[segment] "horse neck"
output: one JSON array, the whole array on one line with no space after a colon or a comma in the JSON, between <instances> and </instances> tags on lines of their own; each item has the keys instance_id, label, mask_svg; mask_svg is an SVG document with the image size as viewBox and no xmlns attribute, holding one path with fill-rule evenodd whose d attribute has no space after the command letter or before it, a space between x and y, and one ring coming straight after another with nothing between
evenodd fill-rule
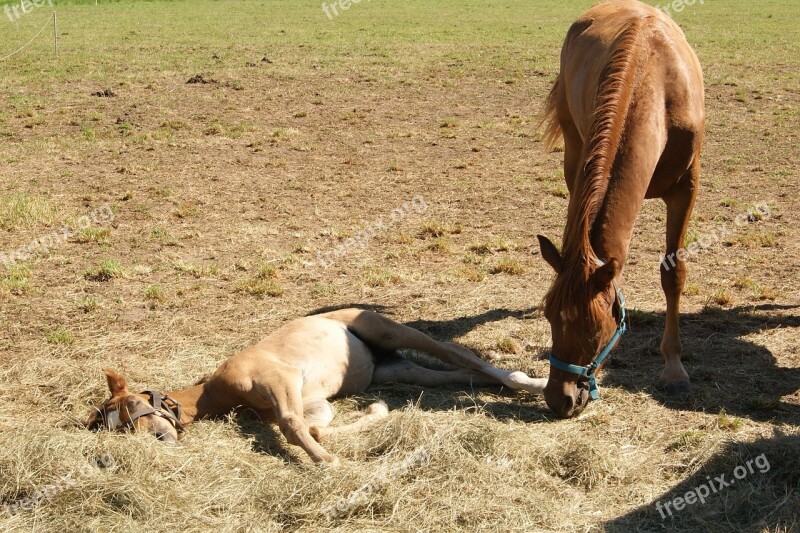
<instances>
[{"instance_id":1,"label":"horse neck","mask_svg":"<svg viewBox=\"0 0 800 533\"><path fill-rule=\"evenodd\" d=\"M643 200L648 182L640 176L649 175L653 169L637 168L646 166L649 154L629 149L620 154L626 135L629 143L640 137L627 130L638 123L631 113L631 103L635 98L639 66L648 57L642 36L649 22L636 17L614 41L608 61L601 74L594 98L595 110L588 129L588 142L575 194L571 196L563 249L568 261L584 263L584 274L588 272L593 259L607 261L612 258L624 264L638 210ZM653 99L638 99L633 113L649 113L641 106ZM646 133L642 138L651 139Z\"/></svg>"},{"instance_id":2,"label":"horse neck","mask_svg":"<svg viewBox=\"0 0 800 533\"><path fill-rule=\"evenodd\" d=\"M181 423L185 425L193 422L199 419L216 417L224 414L230 411L233 405L215 393L213 386L210 382L194 385L184 389L166 393L179 404L181 408Z\"/></svg>"},{"instance_id":3,"label":"horse neck","mask_svg":"<svg viewBox=\"0 0 800 533\"><path fill-rule=\"evenodd\" d=\"M588 231L589 241L596 257L606 262L613 257L623 265L626 259L638 212L644 200L644 191L640 191L644 184L639 180L636 173L615 172L612 176L606 194L596 217Z\"/></svg>"}]
</instances>

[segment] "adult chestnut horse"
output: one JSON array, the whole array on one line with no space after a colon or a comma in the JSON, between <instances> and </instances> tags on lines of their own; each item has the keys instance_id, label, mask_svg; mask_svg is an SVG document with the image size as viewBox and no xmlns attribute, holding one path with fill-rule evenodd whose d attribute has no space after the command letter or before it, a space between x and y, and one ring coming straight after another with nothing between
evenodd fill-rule
<instances>
[{"instance_id":1,"label":"adult chestnut horse","mask_svg":"<svg viewBox=\"0 0 800 533\"><path fill-rule=\"evenodd\" d=\"M689 392L689 377L682 364L679 331L679 301L687 272L681 249L699 184L700 154L704 131L704 91L701 66L679 27L665 14L639 1L627 0L599 4L582 15L569 29L561 54L560 73L548 97L544 115L545 139L550 146L562 135L564 140L564 174L570 197L561 253L546 237L538 236L542 256L558 273L544 300L544 313L550 324L553 342L549 380L545 390L546 403L561 417L576 416L597 393L593 374L624 330L624 306L618 286L637 214L645 198L662 198L667 206L666 258L661 265L661 284L666 297L666 322L661 348L666 363L659 382L671 393Z\"/></svg>"}]
</instances>

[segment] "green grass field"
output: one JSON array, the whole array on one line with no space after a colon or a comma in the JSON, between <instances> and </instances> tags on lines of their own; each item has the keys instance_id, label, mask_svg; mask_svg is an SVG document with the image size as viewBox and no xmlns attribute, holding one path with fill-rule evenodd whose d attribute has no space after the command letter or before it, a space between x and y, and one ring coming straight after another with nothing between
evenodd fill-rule
<instances>
[{"instance_id":1,"label":"green grass field","mask_svg":"<svg viewBox=\"0 0 800 533\"><path fill-rule=\"evenodd\" d=\"M576 420L554 421L542 399L504 391L382 386L337 402L337 424L378 397L393 409L388 420L359 435L336 437L325 446L343 460L335 470L315 467L275 429L244 413L193 425L177 448L147 436L88 432L80 423L107 393L102 367L122 372L134 388L170 390L188 385L286 321L325 306L365 304L441 339L461 342L501 366L546 376L550 329L538 306L552 278L535 245L537 232L559 239L568 205L559 152L544 150L536 117L557 71L562 37L589 2L362 0L329 19L319 2L193 0L185 2L58 2L59 56L54 55L49 5L0 12L0 277L0 531L757 531L786 532L800 529L800 257L797 207L800 203L800 3L789 0L704 0L674 15L704 65L708 113L702 184L687 239L700 240L758 204L770 209L692 260L682 305L684 356L694 387L687 401L675 402L656 391L664 308L657 267L664 239L664 207L650 200L640 214L624 275L632 326L600 379L604 397ZM663 520L655 507L763 455L770 464ZM327 269L317 259L418 196L426 203ZM40 502L25 509L16 505L38 495ZM47 251L30 243L47 238Z\"/></svg>"}]
</instances>

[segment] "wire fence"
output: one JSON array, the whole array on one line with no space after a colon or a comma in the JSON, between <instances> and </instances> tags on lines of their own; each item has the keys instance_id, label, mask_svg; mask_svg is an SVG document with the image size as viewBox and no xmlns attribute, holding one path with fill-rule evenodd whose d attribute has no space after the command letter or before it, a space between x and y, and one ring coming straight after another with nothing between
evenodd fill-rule
<instances>
[{"instance_id":1,"label":"wire fence","mask_svg":"<svg viewBox=\"0 0 800 533\"><path fill-rule=\"evenodd\" d=\"M53 12L44 24L39 30L34 37L30 39L27 43L13 52L5 56L0 57L0 61L3 61L23 51L35 41L48 26L52 20L54 24L54 33L55 31L55 19L57 13Z\"/></svg>"}]
</instances>

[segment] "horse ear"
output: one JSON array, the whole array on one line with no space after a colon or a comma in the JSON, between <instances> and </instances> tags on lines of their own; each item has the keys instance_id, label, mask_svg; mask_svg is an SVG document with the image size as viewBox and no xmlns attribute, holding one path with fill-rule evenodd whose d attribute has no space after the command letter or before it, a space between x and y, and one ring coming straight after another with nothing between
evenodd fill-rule
<instances>
[{"instance_id":1,"label":"horse ear","mask_svg":"<svg viewBox=\"0 0 800 533\"><path fill-rule=\"evenodd\" d=\"M94 406L92 412L88 418L85 423L85 427L90 430L99 430L102 426L103 420L103 416L102 411L103 405L102 403Z\"/></svg>"},{"instance_id":2,"label":"horse ear","mask_svg":"<svg viewBox=\"0 0 800 533\"><path fill-rule=\"evenodd\" d=\"M103 369L106 376L109 388L113 396L126 393L128 392L127 388L127 384L125 378L111 370L107 369Z\"/></svg>"},{"instance_id":3,"label":"horse ear","mask_svg":"<svg viewBox=\"0 0 800 533\"><path fill-rule=\"evenodd\" d=\"M595 270L594 275L594 286L596 291L601 291L606 289L618 275L621 269L620 264L616 259L612 258L607 261L606 263Z\"/></svg>"},{"instance_id":4,"label":"horse ear","mask_svg":"<svg viewBox=\"0 0 800 533\"><path fill-rule=\"evenodd\" d=\"M541 253L544 260L554 269L557 274L562 272L563 265L563 261L559 251L551 241L546 237L541 235L536 235L539 242Z\"/></svg>"}]
</instances>

